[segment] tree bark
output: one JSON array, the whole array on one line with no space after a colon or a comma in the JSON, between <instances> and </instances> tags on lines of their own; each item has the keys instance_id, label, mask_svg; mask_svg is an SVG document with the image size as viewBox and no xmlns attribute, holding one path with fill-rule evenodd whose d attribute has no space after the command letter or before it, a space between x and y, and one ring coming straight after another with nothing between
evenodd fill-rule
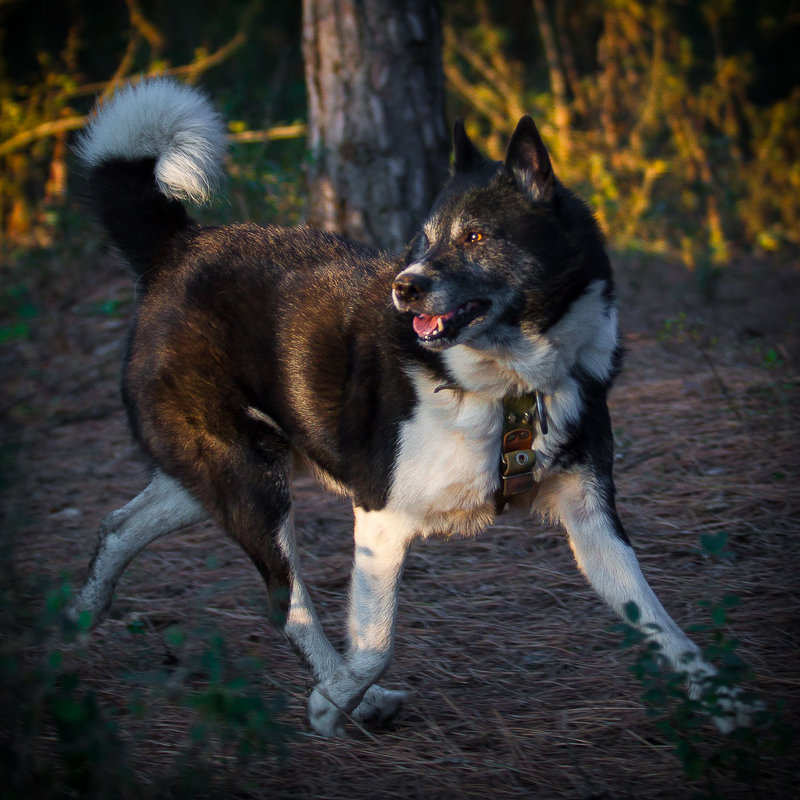
<instances>
[{"instance_id":1,"label":"tree bark","mask_svg":"<svg viewBox=\"0 0 800 800\"><path fill-rule=\"evenodd\" d=\"M308 138L312 159L309 171L309 223L392 251L401 248L425 216L448 173L449 136L444 119L444 82L441 59L442 41L439 15L433 0L303 0L303 42L309 110Z\"/></svg>"}]
</instances>

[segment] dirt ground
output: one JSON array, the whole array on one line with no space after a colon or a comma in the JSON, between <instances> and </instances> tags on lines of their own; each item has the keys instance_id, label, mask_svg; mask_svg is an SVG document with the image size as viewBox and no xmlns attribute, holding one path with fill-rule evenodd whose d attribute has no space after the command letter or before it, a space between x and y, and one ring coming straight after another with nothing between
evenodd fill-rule
<instances>
[{"instance_id":1,"label":"dirt ground","mask_svg":"<svg viewBox=\"0 0 800 800\"><path fill-rule=\"evenodd\" d=\"M267 755L238 764L222 746L209 745L210 782L196 791L198 796L296 798L689 798L696 790L655 721L647 717L638 684L627 669L635 656L620 649L613 616L596 598L576 569L562 533L520 517L505 517L477 540L421 543L410 556L401 591L395 661L383 684L410 690L411 700L396 723L384 731L351 729L348 739L326 741L310 734L303 714L310 678L267 622L261 581L244 555L208 523L152 545L129 567L117 589L110 616L85 642L62 647L69 662L117 721L134 774L153 796L167 796L177 760L191 754L193 713L143 678L154 671L178 675L190 689L202 689L203 680L184 669L203 644L202 635L179 647L169 632L211 627L223 635L232 660L254 655L268 665L258 684L266 695L283 694L287 703L280 719L298 732L283 760ZM800 668L798 388L800 269L793 263L747 261L724 272L711 304L678 266L632 260L619 264L618 278L627 349L626 368L612 395L620 510L648 579L681 626L708 622L708 611L697 603L732 593L742 599L724 625L755 673L753 686L771 707L783 703L786 720L797 726L800 718ZM39 311L28 337L5 344L0 358L4 443L14 455L4 502L6 552L22 594L14 602L35 606L43 602L34 589L64 577L74 585L82 579L101 517L133 497L145 484L146 466L129 440L118 394L119 359L133 301L130 280L109 256L100 254L70 264L47 286L36 289ZM349 570L351 513L348 504L305 481L296 486L296 514L308 579L323 622L337 643L343 630L342 605ZM747 785L727 770L716 773L721 798L789 798L793 793L797 759L790 755L762 755L757 786ZM698 534L729 533L727 556L712 559L699 550ZM120 711L135 692L147 711L139 716ZM701 730L709 751L725 742L709 725ZM30 646L29 658L41 656L41 645Z\"/></svg>"}]
</instances>

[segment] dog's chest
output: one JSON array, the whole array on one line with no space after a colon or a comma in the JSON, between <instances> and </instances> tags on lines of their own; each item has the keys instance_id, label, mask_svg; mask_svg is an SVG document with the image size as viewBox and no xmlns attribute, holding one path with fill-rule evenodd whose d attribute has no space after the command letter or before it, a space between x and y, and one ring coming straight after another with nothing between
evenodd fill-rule
<instances>
[{"instance_id":1,"label":"dog's chest","mask_svg":"<svg viewBox=\"0 0 800 800\"><path fill-rule=\"evenodd\" d=\"M487 524L493 505L493 496L499 482L499 460L502 425L502 406L497 402L474 396L465 396L449 390L433 393L435 385L426 380L417 379L418 401L411 418L401 425L398 450L388 504L392 509L414 518L421 533L445 532L471 532Z\"/></svg>"}]
</instances>

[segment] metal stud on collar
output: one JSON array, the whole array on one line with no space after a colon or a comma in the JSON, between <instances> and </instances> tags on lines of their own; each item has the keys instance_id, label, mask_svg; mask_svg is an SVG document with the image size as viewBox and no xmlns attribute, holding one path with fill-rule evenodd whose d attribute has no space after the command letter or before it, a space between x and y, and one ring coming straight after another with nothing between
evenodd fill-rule
<instances>
[{"instance_id":1,"label":"metal stud on collar","mask_svg":"<svg viewBox=\"0 0 800 800\"><path fill-rule=\"evenodd\" d=\"M501 457L500 470L501 486L497 493L496 502L498 514L510 497L529 491L535 487L533 472L536 465L536 454L533 448L533 443L538 433L546 435L548 431L546 408L542 393L538 391L532 394L505 398L503 402L503 428L501 444Z\"/></svg>"}]
</instances>

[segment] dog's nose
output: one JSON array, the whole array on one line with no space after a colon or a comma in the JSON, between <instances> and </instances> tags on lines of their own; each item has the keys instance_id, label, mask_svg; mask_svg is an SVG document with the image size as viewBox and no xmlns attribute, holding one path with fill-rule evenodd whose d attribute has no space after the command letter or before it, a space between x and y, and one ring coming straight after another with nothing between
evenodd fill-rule
<instances>
[{"instance_id":1,"label":"dog's nose","mask_svg":"<svg viewBox=\"0 0 800 800\"><path fill-rule=\"evenodd\" d=\"M418 273L406 271L398 275L395 279L392 285L393 292L397 300L403 303L411 303L421 300L430 290L433 281L428 277Z\"/></svg>"}]
</instances>

